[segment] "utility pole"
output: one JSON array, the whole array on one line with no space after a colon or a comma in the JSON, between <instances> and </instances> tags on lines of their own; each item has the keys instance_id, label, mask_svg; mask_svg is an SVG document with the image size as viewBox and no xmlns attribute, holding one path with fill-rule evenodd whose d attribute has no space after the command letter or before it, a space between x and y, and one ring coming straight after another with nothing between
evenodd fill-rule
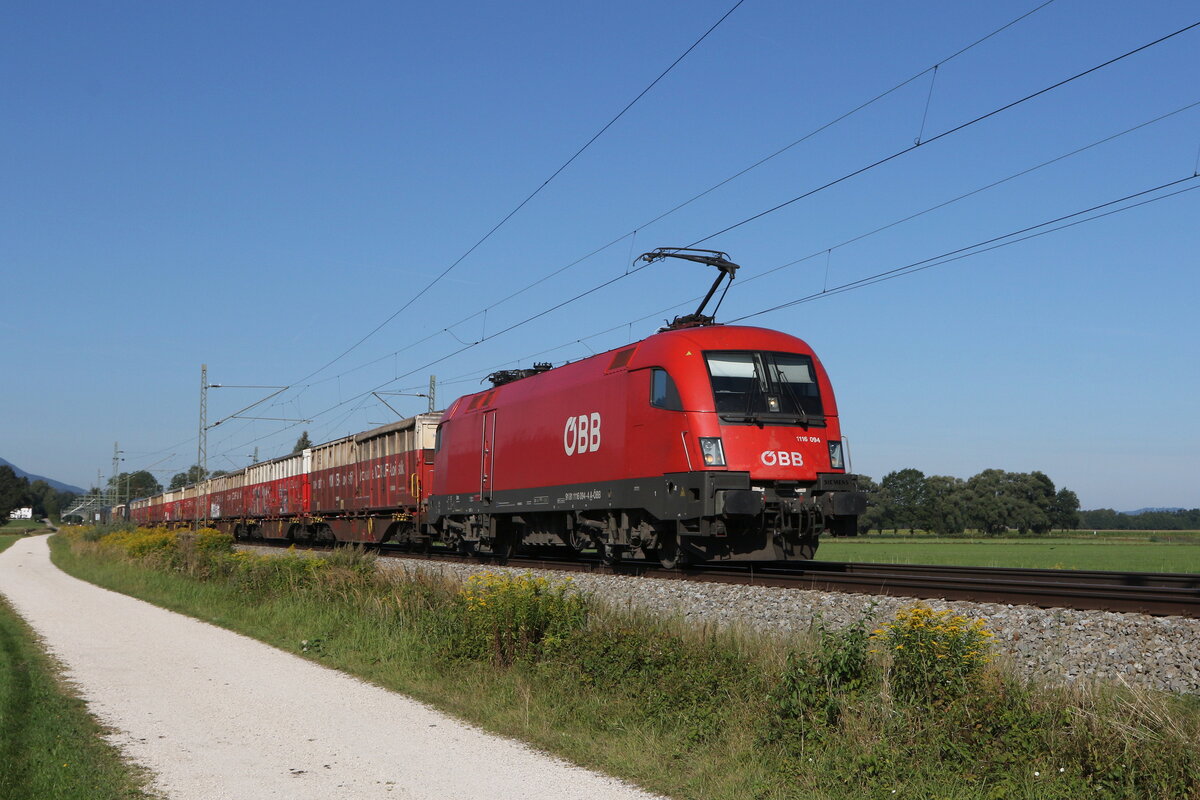
<instances>
[{"instance_id":1,"label":"utility pole","mask_svg":"<svg viewBox=\"0 0 1200 800\"><path fill-rule=\"evenodd\" d=\"M120 456L119 443L114 441L114 449L112 470L111 475L112 486L107 493L110 507L117 505L119 501L119 482L118 478L119 472Z\"/></svg>"},{"instance_id":2,"label":"utility pole","mask_svg":"<svg viewBox=\"0 0 1200 800\"><path fill-rule=\"evenodd\" d=\"M206 464L207 460L207 392L209 387L207 381L207 365L202 363L201 377L197 466L199 467L197 477L197 505L203 502L203 526L207 526L208 510L208 499L206 493L202 501L200 496L199 485L207 476ZM197 520L200 516L201 508L197 507Z\"/></svg>"},{"instance_id":3,"label":"utility pole","mask_svg":"<svg viewBox=\"0 0 1200 800\"><path fill-rule=\"evenodd\" d=\"M429 413L435 412L436 406L436 376L431 374L429 382L429 389L427 393L389 392L371 391L371 393L381 402L397 415L397 417L404 418L403 414L384 399L384 395L393 396L402 396L423 397L427 398Z\"/></svg>"},{"instance_id":4,"label":"utility pole","mask_svg":"<svg viewBox=\"0 0 1200 800\"><path fill-rule=\"evenodd\" d=\"M289 386L207 384L207 365L202 363L201 378L200 407L197 462L199 474L196 482L197 490L197 502L203 501L203 509L197 509L197 518L207 524L210 514L209 495L210 484L208 480L207 459L207 431L231 419L266 420L294 422L309 422L313 420L303 419L254 417L242 416L245 412L258 406L287 390ZM265 397L211 424L207 424L207 391L211 388L271 389L277 390Z\"/></svg>"},{"instance_id":5,"label":"utility pole","mask_svg":"<svg viewBox=\"0 0 1200 800\"><path fill-rule=\"evenodd\" d=\"M207 392L209 387L207 381L207 364L202 364L201 372L199 418L198 445L197 463L201 469L198 480L206 473L207 449Z\"/></svg>"}]
</instances>

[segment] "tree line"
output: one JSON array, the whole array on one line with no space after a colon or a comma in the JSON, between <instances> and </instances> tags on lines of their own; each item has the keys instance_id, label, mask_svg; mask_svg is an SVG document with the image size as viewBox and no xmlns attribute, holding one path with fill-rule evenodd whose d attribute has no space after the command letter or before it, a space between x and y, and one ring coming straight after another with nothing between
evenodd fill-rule
<instances>
[{"instance_id":1,"label":"tree line","mask_svg":"<svg viewBox=\"0 0 1200 800\"><path fill-rule=\"evenodd\" d=\"M1101 530L1200 530L1200 508L1195 509L1150 510L1135 514L1123 513L1110 509L1102 509L1080 512L1081 528Z\"/></svg>"},{"instance_id":2,"label":"tree line","mask_svg":"<svg viewBox=\"0 0 1200 800\"><path fill-rule=\"evenodd\" d=\"M1015 530L1022 534L1043 534L1056 529L1077 529L1081 521L1078 496L1068 488L1056 489L1054 482L1042 472L1019 473L990 468L966 480L951 476L925 475L921 470L910 468L887 473L878 483L866 476L859 476L860 487L868 494L868 509L859 519L859 531L863 533L888 530L926 531L949 535L975 530L989 536Z\"/></svg>"},{"instance_id":3,"label":"tree line","mask_svg":"<svg viewBox=\"0 0 1200 800\"><path fill-rule=\"evenodd\" d=\"M31 483L27 478L18 476L12 468L6 465L0 467L0 525L6 524L12 511L19 508L32 507L35 518L50 517L57 517L77 495L74 493L57 490L44 480L36 480Z\"/></svg>"}]
</instances>

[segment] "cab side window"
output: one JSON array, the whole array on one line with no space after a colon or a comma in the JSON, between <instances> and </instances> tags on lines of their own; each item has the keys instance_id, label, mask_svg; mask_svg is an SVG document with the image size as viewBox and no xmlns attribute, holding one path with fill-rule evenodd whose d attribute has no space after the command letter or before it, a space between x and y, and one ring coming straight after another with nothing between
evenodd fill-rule
<instances>
[{"instance_id":1,"label":"cab side window","mask_svg":"<svg viewBox=\"0 0 1200 800\"><path fill-rule=\"evenodd\" d=\"M673 380L666 370L661 368L653 368L651 378L651 397L650 404L654 407L668 410L683 411L683 406L677 388Z\"/></svg>"}]
</instances>

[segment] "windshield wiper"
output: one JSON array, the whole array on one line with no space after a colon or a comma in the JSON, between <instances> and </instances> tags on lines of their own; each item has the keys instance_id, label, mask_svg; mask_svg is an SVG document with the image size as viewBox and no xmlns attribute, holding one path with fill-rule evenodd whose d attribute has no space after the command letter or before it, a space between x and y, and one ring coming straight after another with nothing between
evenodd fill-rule
<instances>
[{"instance_id":1,"label":"windshield wiper","mask_svg":"<svg viewBox=\"0 0 1200 800\"><path fill-rule=\"evenodd\" d=\"M782 386L792 402L795 409L798 411L801 418L799 421L806 426L809 424L809 416L803 407L799 399L792 388L790 382L785 379L782 369L775 365L775 380Z\"/></svg>"},{"instance_id":2,"label":"windshield wiper","mask_svg":"<svg viewBox=\"0 0 1200 800\"><path fill-rule=\"evenodd\" d=\"M794 414L767 412L755 412L751 413L719 413L719 418L726 422L752 422L761 426L769 424L775 425L788 424L797 424L805 427L824 426L826 422L825 416L814 416L806 413Z\"/></svg>"}]
</instances>

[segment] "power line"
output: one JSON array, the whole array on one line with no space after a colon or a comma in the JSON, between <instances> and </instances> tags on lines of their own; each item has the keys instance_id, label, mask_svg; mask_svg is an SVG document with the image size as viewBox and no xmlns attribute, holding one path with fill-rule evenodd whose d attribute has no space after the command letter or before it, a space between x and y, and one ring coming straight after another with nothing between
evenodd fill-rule
<instances>
[{"instance_id":1,"label":"power line","mask_svg":"<svg viewBox=\"0 0 1200 800\"><path fill-rule=\"evenodd\" d=\"M780 271L857 242L974 196L1006 183L1173 117L1200 105L1198 100L1082 146L969 191L863 233L851 237L833 245L823 247L809 254L740 280L733 286L734 290L740 290L748 284ZM631 320L625 321L600 331L584 336L499 364L468 374L477 375L481 372L489 372L533 359L578 343L583 345L588 340L655 317L694 303L699 295ZM443 386L456 381L443 381Z\"/></svg>"},{"instance_id":2,"label":"power line","mask_svg":"<svg viewBox=\"0 0 1200 800\"><path fill-rule=\"evenodd\" d=\"M833 119L817 127L806 134L714 185L640 226L644 228L661 220L692 203L790 150L800 144L873 105L929 73L955 59L1051 4L1054 0L1047 1L1003 25L946 57Z\"/></svg>"},{"instance_id":3,"label":"power line","mask_svg":"<svg viewBox=\"0 0 1200 800\"><path fill-rule=\"evenodd\" d=\"M452 329L512 299L582 263L626 239L632 239L640 231L670 216L691 204L789 151L795 147L887 97L927 74L943 66L1053 3L1056 0L1046 0L1039 5L959 49L950 55L812 130L766 156L638 226L626 233L477 311L396 351L359 365L339 375L345 375L405 352L436 337L442 333L452 333ZM315 383L321 383L334 378L327 378Z\"/></svg>"},{"instance_id":4,"label":"power line","mask_svg":"<svg viewBox=\"0 0 1200 800\"><path fill-rule=\"evenodd\" d=\"M928 139L921 145L913 145L782 203L689 244L694 246L760 218L906 154L920 147L949 136L1118 62L1200 26L1200 22L1195 22L1076 74L940 133ZM460 354L478 345L511 331L639 272L649 265L642 265L619 275L494 333L480 338L436 359L384 382L363 393L354 395L314 415L319 416L385 387L403 378ZM268 434L248 443L252 443L273 434Z\"/></svg>"},{"instance_id":5,"label":"power line","mask_svg":"<svg viewBox=\"0 0 1200 800\"><path fill-rule=\"evenodd\" d=\"M313 372L296 382L300 383L316 375L357 348L408 308L485 242L548 185L640 100L735 11L745 0L738 1L619 112L534 190L467 250L390 316L352 346Z\"/></svg>"},{"instance_id":6,"label":"power line","mask_svg":"<svg viewBox=\"0 0 1200 800\"><path fill-rule=\"evenodd\" d=\"M798 196L792 199L687 245L692 247L787 206L908 153L920 147L949 136L1088 75L1199 26L1199 21L1169 34L1046 87L929 138L921 145L913 145ZM612 278L490 335L484 336L472 343L463 343L462 347L434 361L393 378L376 389L459 354L464 351L524 325L635 274L649 265L645 264Z\"/></svg>"},{"instance_id":7,"label":"power line","mask_svg":"<svg viewBox=\"0 0 1200 800\"><path fill-rule=\"evenodd\" d=\"M821 291L729 320L733 323L770 313L820 298L853 290L987 252L1115 214L1195 190L1200 186L1185 188L1082 219L1077 219L1055 227L1047 227L1140 197L1197 180L1200 176L1189 176L1168 182L1078 211L934 256L867 276L831 289Z\"/></svg>"},{"instance_id":8,"label":"power line","mask_svg":"<svg viewBox=\"0 0 1200 800\"><path fill-rule=\"evenodd\" d=\"M914 144L820 186L799 195L690 243L686 247L693 247L789 206L797 202L909 153L974 125L1113 64L1200 26L1199 21L1178 30L1049 86L940 133L922 142Z\"/></svg>"},{"instance_id":9,"label":"power line","mask_svg":"<svg viewBox=\"0 0 1200 800\"><path fill-rule=\"evenodd\" d=\"M1191 103L1032 166L1011 174L971 191L926 208L921 211L845 240L835 245L824 247L807 256L793 260L741 281L741 286L781 270L801 263L825 252L840 248L970 197L1109 142L1199 106L1200 100ZM320 416L357 400L361 401L371 394L403 378L447 360L495 337L499 336L562 307L572 302L644 269L648 264L631 269L629 273L617 276L604 283L474 342L467 342L452 352L382 383L370 390L353 396L313 415L314 418ZM629 321L623 322L601 331L560 344L554 347L524 356L516 361L528 360L545 354L619 329L623 327L647 320L678 307L695 302L692 298ZM289 425L278 431L266 434L238 445L231 449L239 449L297 426ZM793 302L803 302L820 296L836 294L848 290L846 284ZM945 258L961 251L961 249L902 267L897 269L910 270L929 261ZM358 406L350 410L336 422L325 427L335 427L361 408L361 402ZM1136 196L1131 196L1067 216L1076 216ZM514 362L508 361L490 368L485 371L493 371ZM1001 239L1019 235L1019 231L997 238ZM1039 227L1060 221L1066 217L1032 227ZM456 378L443 382L443 386L460 380ZM982 242L970 247L980 247L988 242ZM744 316L730 321L735 322L750 316ZM1146 191L1154 191L1172 184ZM465 373L463 377L479 372Z\"/></svg>"}]
</instances>

